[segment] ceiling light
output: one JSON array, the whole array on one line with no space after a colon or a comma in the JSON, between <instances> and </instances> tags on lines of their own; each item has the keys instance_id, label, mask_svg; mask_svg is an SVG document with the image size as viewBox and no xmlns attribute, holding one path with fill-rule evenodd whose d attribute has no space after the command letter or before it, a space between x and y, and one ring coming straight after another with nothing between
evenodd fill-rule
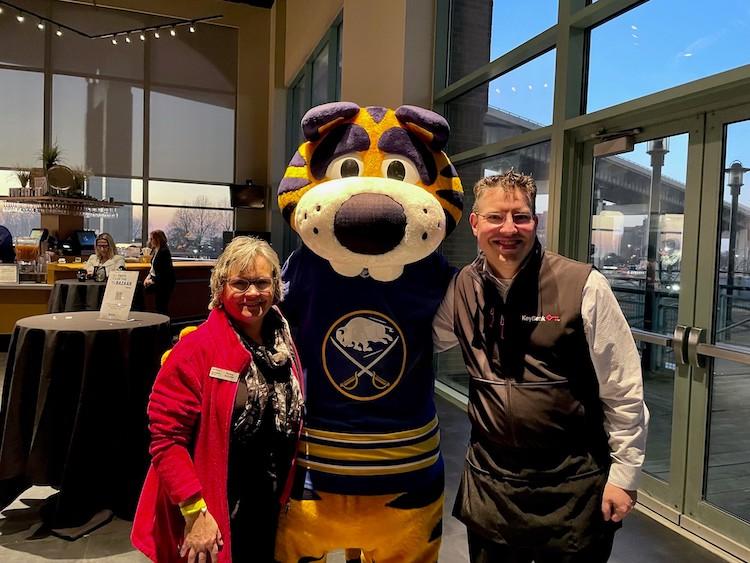
<instances>
[{"instance_id":1,"label":"ceiling light","mask_svg":"<svg viewBox=\"0 0 750 563\"><path fill-rule=\"evenodd\" d=\"M37 28L40 30L44 30L45 26L45 24L40 20L38 24L37 23Z\"/></svg>"},{"instance_id":2,"label":"ceiling light","mask_svg":"<svg viewBox=\"0 0 750 563\"><path fill-rule=\"evenodd\" d=\"M176 35L176 30L173 26L170 30L170 35L173 37L177 36Z\"/></svg>"},{"instance_id":3,"label":"ceiling light","mask_svg":"<svg viewBox=\"0 0 750 563\"><path fill-rule=\"evenodd\" d=\"M56 35L59 37L61 37L63 34L62 30L58 28L56 32Z\"/></svg>"},{"instance_id":4,"label":"ceiling light","mask_svg":"<svg viewBox=\"0 0 750 563\"><path fill-rule=\"evenodd\" d=\"M145 33L141 32L139 35L139 39L142 41L144 41L146 40L146 36Z\"/></svg>"},{"instance_id":5,"label":"ceiling light","mask_svg":"<svg viewBox=\"0 0 750 563\"><path fill-rule=\"evenodd\" d=\"M131 43L131 40L129 36L126 36L125 38L125 42L127 43Z\"/></svg>"},{"instance_id":6,"label":"ceiling light","mask_svg":"<svg viewBox=\"0 0 750 563\"><path fill-rule=\"evenodd\" d=\"M190 25L189 28L189 32L191 33L195 33L196 31L196 29L194 25Z\"/></svg>"},{"instance_id":7,"label":"ceiling light","mask_svg":"<svg viewBox=\"0 0 750 563\"><path fill-rule=\"evenodd\" d=\"M0 14L4 13L3 12L3 8L4 7L0 6Z\"/></svg>"},{"instance_id":8,"label":"ceiling light","mask_svg":"<svg viewBox=\"0 0 750 563\"><path fill-rule=\"evenodd\" d=\"M25 17L22 12L19 12L16 18L19 23L23 23L25 21Z\"/></svg>"},{"instance_id":9,"label":"ceiling light","mask_svg":"<svg viewBox=\"0 0 750 563\"><path fill-rule=\"evenodd\" d=\"M113 37L111 41L113 45L117 45L118 43L117 39L115 38L117 37Z\"/></svg>"},{"instance_id":10,"label":"ceiling light","mask_svg":"<svg viewBox=\"0 0 750 563\"><path fill-rule=\"evenodd\" d=\"M156 31L155 29L154 34L154 38L159 39L160 37L160 35L157 29Z\"/></svg>"}]
</instances>

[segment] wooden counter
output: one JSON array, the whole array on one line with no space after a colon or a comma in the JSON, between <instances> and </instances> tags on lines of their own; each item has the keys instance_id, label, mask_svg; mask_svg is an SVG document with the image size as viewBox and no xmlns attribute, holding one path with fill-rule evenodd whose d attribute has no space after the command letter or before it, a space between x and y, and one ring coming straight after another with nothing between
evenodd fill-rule
<instances>
[{"instance_id":1,"label":"wooden counter","mask_svg":"<svg viewBox=\"0 0 750 563\"><path fill-rule=\"evenodd\" d=\"M85 267L85 263L69 263L65 264L48 264L47 284L32 284L0 285L0 334L10 334L17 320L24 317L46 313L52 287L57 280L75 278L77 271ZM209 280L215 261L174 261L176 284L170 303L170 314L173 324L190 324L206 318L208 314L207 308L210 298ZM150 269L150 263L126 263L126 270L139 272L139 281L145 279ZM144 307L146 311L155 311L154 295L146 291Z\"/></svg>"}]
</instances>

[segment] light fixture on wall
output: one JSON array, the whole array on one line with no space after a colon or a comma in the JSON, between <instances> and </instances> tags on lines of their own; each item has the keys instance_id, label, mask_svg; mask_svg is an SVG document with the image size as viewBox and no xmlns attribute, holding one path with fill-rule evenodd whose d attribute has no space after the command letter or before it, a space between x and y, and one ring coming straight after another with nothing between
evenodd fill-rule
<instances>
[{"instance_id":1,"label":"light fixture on wall","mask_svg":"<svg viewBox=\"0 0 750 563\"><path fill-rule=\"evenodd\" d=\"M93 39L110 39L113 45L119 44L117 37L121 35L125 38L125 43L131 43L129 34L138 34L140 41L145 41L147 37L147 31L152 30L154 38L160 38L159 29L168 29L171 37L177 37L177 27L182 26L187 27L190 33L195 33L197 29L196 23L209 21L222 18L222 14L213 15L190 19L175 18L171 21L165 21L157 27L141 27L98 34L90 34L50 18L42 14L36 13L5 0L0 0L0 14L4 13L4 7L17 11L16 18L19 23L24 23L27 15L38 19L37 28L44 31L49 23L56 29L55 33L56 37L62 37L64 29L84 38ZM95 1L91 6L97 8Z\"/></svg>"}]
</instances>

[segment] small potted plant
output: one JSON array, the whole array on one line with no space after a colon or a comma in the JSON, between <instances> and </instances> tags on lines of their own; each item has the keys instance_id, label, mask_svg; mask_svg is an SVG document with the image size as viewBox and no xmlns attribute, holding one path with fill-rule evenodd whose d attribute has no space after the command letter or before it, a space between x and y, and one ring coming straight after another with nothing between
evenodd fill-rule
<instances>
[{"instance_id":1,"label":"small potted plant","mask_svg":"<svg viewBox=\"0 0 750 563\"><path fill-rule=\"evenodd\" d=\"M20 184L20 188L18 191L18 195L25 196L31 195L30 190L29 184L31 177L31 171L26 168L20 168L19 166L16 176Z\"/></svg>"},{"instance_id":2,"label":"small potted plant","mask_svg":"<svg viewBox=\"0 0 750 563\"><path fill-rule=\"evenodd\" d=\"M45 171L54 166L62 162L61 155L62 155L62 151L57 143L53 142L51 145L43 147L39 155L39 157L42 162Z\"/></svg>"}]
</instances>

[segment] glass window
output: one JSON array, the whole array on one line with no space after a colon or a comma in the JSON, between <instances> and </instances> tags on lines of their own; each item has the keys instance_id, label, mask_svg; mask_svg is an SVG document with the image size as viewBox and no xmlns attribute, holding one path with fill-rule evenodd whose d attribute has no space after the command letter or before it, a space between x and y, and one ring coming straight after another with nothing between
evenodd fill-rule
<instances>
[{"instance_id":1,"label":"glass window","mask_svg":"<svg viewBox=\"0 0 750 563\"><path fill-rule=\"evenodd\" d=\"M292 88L291 92L292 100L292 110L289 117L290 121L290 157L300 144L304 143L304 137L300 125L301 119L308 107L305 94L305 76L303 75Z\"/></svg>"},{"instance_id":2,"label":"glass window","mask_svg":"<svg viewBox=\"0 0 750 563\"><path fill-rule=\"evenodd\" d=\"M6 212L1 204L0 206L0 224L8 228L14 239L19 236L28 236L33 228L38 228L41 223L41 218L39 213L16 213ZM0 170L0 196L8 196L10 188L18 187L21 185L17 175L17 170Z\"/></svg>"},{"instance_id":3,"label":"glass window","mask_svg":"<svg viewBox=\"0 0 750 563\"><path fill-rule=\"evenodd\" d=\"M454 82L490 61L499 57L557 23L558 0L517 0L500 2L491 0L452 0L451 7L450 56L449 65L449 83Z\"/></svg>"},{"instance_id":4,"label":"glass window","mask_svg":"<svg viewBox=\"0 0 750 563\"><path fill-rule=\"evenodd\" d=\"M160 40L151 39L151 74L153 83L162 86L175 86L183 88L196 88L225 93L233 95L236 89L237 79L237 31L233 28L199 23L195 25L196 33L190 33L186 27L178 27L175 31L176 35L172 37L168 31L162 30Z\"/></svg>"},{"instance_id":5,"label":"glass window","mask_svg":"<svg viewBox=\"0 0 750 563\"><path fill-rule=\"evenodd\" d=\"M0 166L11 167L15 166L32 167L37 165L43 142L43 118L44 114L43 93L43 73L0 69L0 133Z\"/></svg>"},{"instance_id":6,"label":"glass window","mask_svg":"<svg viewBox=\"0 0 750 563\"><path fill-rule=\"evenodd\" d=\"M597 158L595 164L590 254L592 263L609 279L612 288L631 327L668 335L672 334L676 325L680 283L687 163L688 135L683 134L636 144L635 149L626 155Z\"/></svg>"},{"instance_id":7,"label":"glass window","mask_svg":"<svg viewBox=\"0 0 750 563\"><path fill-rule=\"evenodd\" d=\"M93 230L98 233L103 232L107 232L111 234L114 240L118 243L131 243L139 245L143 245L142 236L142 206L138 205L125 205L117 209L117 217L99 218L86 218L84 228Z\"/></svg>"},{"instance_id":8,"label":"glass window","mask_svg":"<svg viewBox=\"0 0 750 563\"><path fill-rule=\"evenodd\" d=\"M750 63L750 44L747 40L747 29L750 24L750 13L745 0L717 0L710 5L710 9L686 9L678 2L662 0L651 0L591 30L587 99L587 112L593 111Z\"/></svg>"},{"instance_id":9,"label":"glass window","mask_svg":"<svg viewBox=\"0 0 750 563\"><path fill-rule=\"evenodd\" d=\"M83 167L95 173L124 176L143 176L143 88L126 82L70 76L55 75L53 79L52 123L52 137L61 149L64 162L70 166Z\"/></svg>"},{"instance_id":10,"label":"glass window","mask_svg":"<svg viewBox=\"0 0 750 563\"><path fill-rule=\"evenodd\" d=\"M143 181L139 179L118 178L95 176L90 176L87 180L87 184L86 193L98 199L106 199L113 198L113 201L127 203L143 203Z\"/></svg>"},{"instance_id":11,"label":"glass window","mask_svg":"<svg viewBox=\"0 0 750 563\"><path fill-rule=\"evenodd\" d=\"M112 44L112 38L90 39L64 30L63 36L54 36L52 54L52 65L54 72L114 77L142 81L144 76L144 44L138 38L137 34L131 34L131 44L126 44L124 36L118 37L118 45ZM137 19L116 29L130 29L142 25Z\"/></svg>"},{"instance_id":12,"label":"glass window","mask_svg":"<svg viewBox=\"0 0 750 563\"><path fill-rule=\"evenodd\" d=\"M42 69L44 65L44 51L45 47L44 32L36 29L36 23L29 19L20 24L11 14L10 7L2 6L5 12L0 18L0 64L14 66L20 66L38 69Z\"/></svg>"},{"instance_id":13,"label":"glass window","mask_svg":"<svg viewBox=\"0 0 750 563\"><path fill-rule=\"evenodd\" d=\"M536 212L539 220L536 234L544 246L546 238L546 222L549 199L549 179L550 141L541 143L468 164L456 165L464 190L464 214L456 229L441 246L441 251L449 262L456 267L461 267L473 261L477 255L477 244L469 223L468 217L474 203L473 186L482 177L505 172L511 168L534 177L537 185ZM438 380L465 394L468 394L468 378L459 347L438 355Z\"/></svg>"},{"instance_id":14,"label":"glass window","mask_svg":"<svg viewBox=\"0 0 750 563\"><path fill-rule=\"evenodd\" d=\"M149 206L149 231L160 229L166 233L173 257L216 258L220 254L223 248L223 231L233 230L233 212L229 210L219 210L203 208L182 208L155 206ZM201 203L203 196L198 196L195 203Z\"/></svg>"},{"instance_id":15,"label":"glass window","mask_svg":"<svg viewBox=\"0 0 750 563\"><path fill-rule=\"evenodd\" d=\"M234 175L235 95L173 88L161 88L151 93L150 136L150 177L158 178L205 181L233 182Z\"/></svg>"},{"instance_id":16,"label":"glass window","mask_svg":"<svg viewBox=\"0 0 750 563\"><path fill-rule=\"evenodd\" d=\"M221 208L230 208L229 186L223 185L190 184L162 181L149 181L149 203L154 204L179 205Z\"/></svg>"},{"instance_id":17,"label":"glass window","mask_svg":"<svg viewBox=\"0 0 750 563\"><path fill-rule=\"evenodd\" d=\"M717 275L718 279L716 303L715 342L746 346L750 346L750 334L747 329L750 309L750 225L750 190L746 184L750 179L747 174L750 161L750 151L747 146L750 139L750 121L743 121L726 125L726 148L719 244L719 258L717 266Z\"/></svg>"},{"instance_id":18,"label":"glass window","mask_svg":"<svg viewBox=\"0 0 750 563\"><path fill-rule=\"evenodd\" d=\"M312 105L313 107L327 102L329 98L328 94L329 70L328 58L329 46L327 43L314 60L312 67Z\"/></svg>"},{"instance_id":19,"label":"glass window","mask_svg":"<svg viewBox=\"0 0 750 563\"><path fill-rule=\"evenodd\" d=\"M458 97L447 104L446 111L447 118L452 127L447 153L454 154L479 146L499 141L535 129L548 125L552 122L555 57L555 51L553 50L489 82L483 84Z\"/></svg>"}]
</instances>

